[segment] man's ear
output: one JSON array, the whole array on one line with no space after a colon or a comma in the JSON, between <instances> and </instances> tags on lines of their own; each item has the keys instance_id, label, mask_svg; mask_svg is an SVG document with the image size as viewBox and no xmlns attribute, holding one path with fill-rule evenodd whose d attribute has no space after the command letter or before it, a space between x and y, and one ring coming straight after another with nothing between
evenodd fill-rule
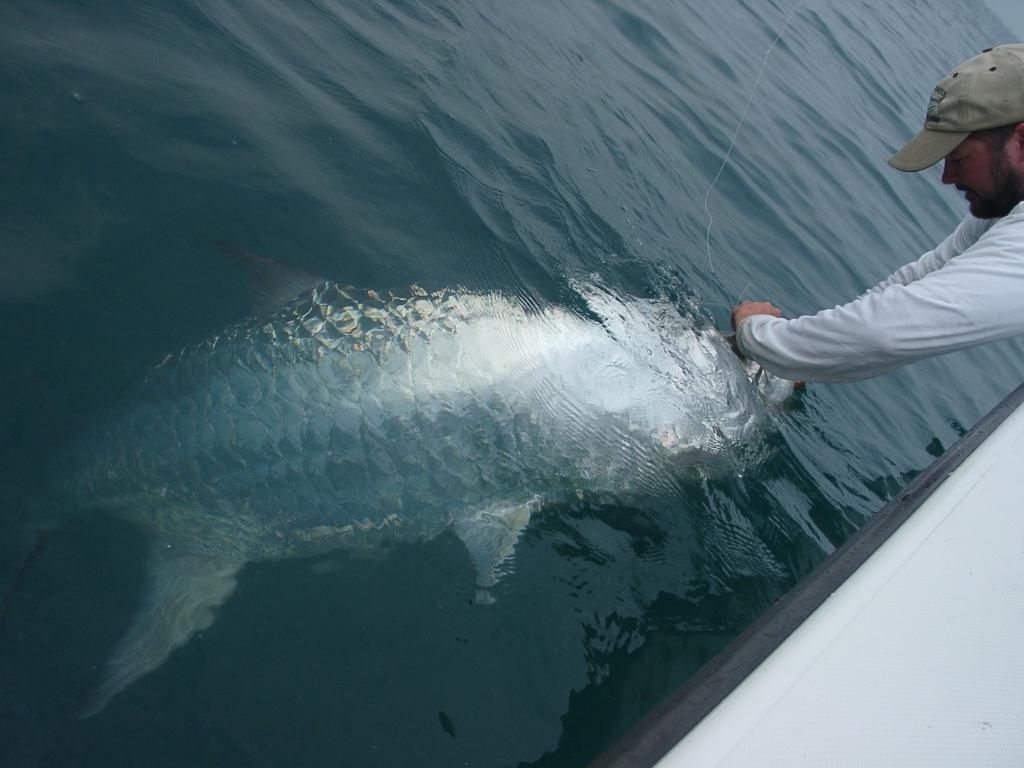
<instances>
[{"instance_id":1,"label":"man's ear","mask_svg":"<svg viewBox=\"0 0 1024 768\"><path fill-rule=\"evenodd\" d=\"M1012 156L1024 167L1024 122L1016 123L1013 130L1008 141L1009 147L1014 154Z\"/></svg>"}]
</instances>

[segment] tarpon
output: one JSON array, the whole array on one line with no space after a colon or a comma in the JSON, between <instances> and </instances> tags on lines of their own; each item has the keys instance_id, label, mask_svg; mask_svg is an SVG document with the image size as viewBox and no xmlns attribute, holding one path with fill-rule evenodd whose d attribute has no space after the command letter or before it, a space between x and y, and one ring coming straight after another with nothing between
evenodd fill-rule
<instances>
[{"instance_id":1,"label":"tarpon","mask_svg":"<svg viewBox=\"0 0 1024 768\"><path fill-rule=\"evenodd\" d=\"M78 507L108 510L143 526L150 540L149 582L143 602L115 651L84 714L95 714L130 683L159 666L196 632L209 626L219 605L231 595L240 569L248 562L311 555L340 548L377 548L388 541L425 539L450 529L462 539L477 570L481 601L508 566L518 535L543 503L572 498L651 500L669 497L686 468L713 459L752 433L765 413L756 388L723 337L712 329L699 330L668 302L620 298L598 286L579 286L586 310L535 305L504 294L454 290L383 295L324 281L269 315L254 317L166 358L151 370L130 399L63 451L54 464L58 487Z\"/></svg>"}]
</instances>

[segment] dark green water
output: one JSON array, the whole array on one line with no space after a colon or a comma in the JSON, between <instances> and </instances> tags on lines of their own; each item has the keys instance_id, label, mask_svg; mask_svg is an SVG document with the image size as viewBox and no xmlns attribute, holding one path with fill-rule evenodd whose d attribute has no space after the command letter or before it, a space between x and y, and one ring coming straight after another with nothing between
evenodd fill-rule
<instances>
[{"instance_id":1,"label":"dark green water","mask_svg":"<svg viewBox=\"0 0 1024 768\"><path fill-rule=\"evenodd\" d=\"M46 456L96 411L111 405L163 355L246 315L250 299L242 272L217 245L233 242L315 274L370 288L468 286L572 303L571 281L595 274L621 295L672 296L721 328L739 298L769 298L794 315L846 300L939 241L966 210L954 191L941 189L936 170L907 177L888 169L883 160L919 126L929 90L950 65L1007 36L980 2L805 2L770 56L729 162L707 201L714 220L708 259L704 203L768 50L791 5L768 2L568 2L62 3L8 0L0 10L0 335L4 352L0 385L0 571L7 596L0 645L0 765L582 766L739 632L1013 387L1024 371L1019 341L961 353L852 386L813 386L760 435L766 460L739 473L694 479L683 502L655 519L617 508L549 506L530 524L492 606L476 605L472 567L460 541L448 535L367 561L346 556L251 565L212 626L89 720L76 717L141 596L145 550L138 530L103 516L78 517L50 533L27 561L19 520L67 512L46 506Z\"/></svg>"}]
</instances>

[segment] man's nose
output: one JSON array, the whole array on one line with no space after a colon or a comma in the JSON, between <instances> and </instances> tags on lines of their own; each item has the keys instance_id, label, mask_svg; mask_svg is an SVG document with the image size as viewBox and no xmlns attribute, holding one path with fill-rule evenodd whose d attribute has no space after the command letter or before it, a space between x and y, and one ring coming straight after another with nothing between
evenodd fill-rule
<instances>
[{"instance_id":1,"label":"man's nose","mask_svg":"<svg viewBox=\"0 0 1024 768\"><path fill-rule=\"evenodd\" d=\"M953 164L947 159L943 159L943 170L941 178L942 183L948 185L956 183L956 177L953 170Z\"/></svg>"}]
</instances>

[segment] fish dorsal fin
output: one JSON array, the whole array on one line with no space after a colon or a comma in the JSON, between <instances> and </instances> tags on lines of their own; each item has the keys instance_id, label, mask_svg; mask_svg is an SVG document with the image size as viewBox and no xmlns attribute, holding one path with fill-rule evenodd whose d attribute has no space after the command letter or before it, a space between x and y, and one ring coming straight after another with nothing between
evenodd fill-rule
<instances>
[{"instance_id":1,"label":"fish dorsal fin","mask_svg":"<svg viewBox=\"0 0 1024 768\"><path fill-rule=\"evenodd\" d=\"M149 561L150 576L148 590L139 609L106 666L103 681L93 694L81 717L88 717L99 713L111 699L137 679L161 666L174 650L185 644L193 634L206 628L213 622L215 611L233 592L241 564L221 562L197 555L177 555L155 548Z\"/></svg>"},{"instance_id":2,"label":"fish dorsal fin","mask_svg":"<svg viewBox=\"0 0 1024 768\"><path fill-rule=\"evenodd\" d=\"M534 497L523 503L497 503L461 517L454 522L453 529L466 546L476 569L478 586L477 601L482 602L494 602L488 591L503 574L502 566L513 553L520 534L526 528L531 516L540 506L540 498Z\"/></svg>"},{"instance_id":3,"label":"fish dorsal fin","mask_svg":"<svg viewBox=\"0 0 1024 768\"><path fill-rule=\"evenodd\" d=\"M246 273L254 315L270 315L291 300L310 290L322 282L322 278L292 266L264 256L234 243L222 242L218 246L243 267Z\"/></svg>"}]
</instances>

